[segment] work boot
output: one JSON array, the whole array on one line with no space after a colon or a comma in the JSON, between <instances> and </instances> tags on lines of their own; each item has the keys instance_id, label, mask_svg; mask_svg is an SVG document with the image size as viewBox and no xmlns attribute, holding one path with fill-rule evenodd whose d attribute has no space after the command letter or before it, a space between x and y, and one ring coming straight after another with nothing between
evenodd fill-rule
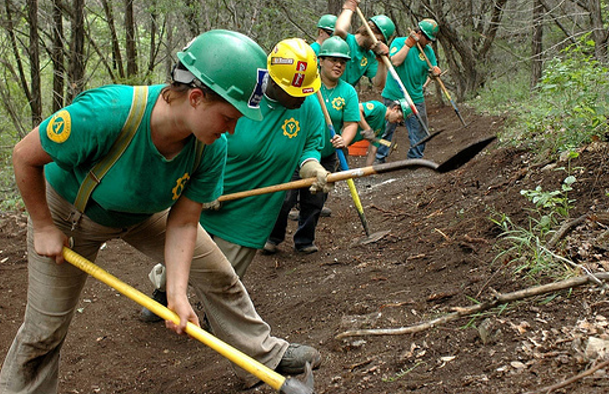
<instances>
[{"instance_id":1,"label":"work boot","mask_svg":"<svg viewBox=\"0 0 609 394\"><path fill-rule=\"evenodd\" d=\"M285 374L294 375L303 373L307 362L310 364L313 369L317 369L321 364L321 353L312 347L295 343L291 343L284 354L279 364L275 369L275 371L281 374Z\"/></svg>"},{"instance_id":2,"label":"work boot","mask_svg":"<svg viewBox=\"0 0 609 394\"><path fill-rule=\"evenodd\" d=\"M144 322L151 323L158 322L164 319L155 314L151 311L145 307L143 307L140 313L139 319ZM166 292L155 288L152 298L164 306L167 306L167 297Z\"/></svg>"},{"instance_id":3,"label":"work boot","mask_svg":"<svg viewBox=\"0 0 609 394\"><path fill-rule=\"evenodd\" d=\"M270 241L266 241L266 242L262 250L262 253L266 255L274 254L278 251L277 244L276 244Z\"/></svg>"},{"instance_id":4,"label":"work boot","mask_svg":"<svg viewBox=\"0 0 609 394\"><path fill-rule=\"evenodd\" d=\"M315 253L319 251L319 249L315 244L311 244L303 247L295 247L295 250L298 252L306 254L310 254Z\"/></svg>"},{"instance_id":5,"label":"work boot","mask_svg":"<svg viewBox=\"0 0 609 394\"><path fill-rule=\"evenodd\" d=\"M332 213L332 210L329 208L324 206L321 211L320 213L320 217L330 217Z\"/></svg>"}]
</instances>

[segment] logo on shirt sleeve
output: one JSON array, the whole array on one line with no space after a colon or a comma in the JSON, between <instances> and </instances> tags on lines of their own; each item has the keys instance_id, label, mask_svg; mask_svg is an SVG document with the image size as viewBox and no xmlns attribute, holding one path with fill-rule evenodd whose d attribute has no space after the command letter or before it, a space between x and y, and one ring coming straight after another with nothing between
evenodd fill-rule
<instances>
[{"instance_id":1,"label":"logo on shirt sleeve","mask_svg":"<svg viewBox=\"0 0 609 394\"><path fill-rule=\"evenodd\" d=\"M61 110L54 115L50 120L48 124L46 129L47 137L52 141L58 143L62 143L66 141L69 137L71 133L71 120L70 113L66 110Z\"/></svg>"},{"instance_id":2,"label":"logo on shirt sleeve","mask_svg":"<svg viewBox=\"0 0 609 394\"><path fill-rule=\"evenodd\" d=\"M366 106L367 109L370 110L374 109L374 104L372 103L367 103Z\"/></svg>"}]
</instances>

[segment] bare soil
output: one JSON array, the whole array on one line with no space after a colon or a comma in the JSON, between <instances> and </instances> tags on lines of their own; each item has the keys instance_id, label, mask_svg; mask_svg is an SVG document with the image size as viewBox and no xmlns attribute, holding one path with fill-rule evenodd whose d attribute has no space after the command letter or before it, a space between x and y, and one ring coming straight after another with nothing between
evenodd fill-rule
<instances>
[{"instance_id":1,"label":"bare soil","mask_svg":"<svg viewBox=\"0 0 609 394\"><path fill-rule=\"evenodd\" d=\"M323 365L314 373L316 393L521 393L543 389L591 368L600 356L584 354L589 338L607 339L609 304L606 294L592 284L542 296L529 298L474 316L467 316L411 335L355 336L337 340L337 334L356 329L409 327L491 298L497 293L506 293L555 280L546 277L537 282L513 270L524 261L510 263L508 258L497 259L500 228L489 219L504 213L515 223L527 226L532 206L519 192L524 189L559 190L565 175L565 162L538 163L529 152L494 144L462 167L443 175L424 168L356 179L370 232L390 231L376 243L361 244L365 234L345 183L338 184L327 202L333 216L320 219L317 236L319 252L308 256L295 253L290 240L280 246L280 252L272 256L257 255L244 281L261 316L272 326L274 335L317 347L323 354ZM138 321L139 305L91 277L86 287L62 354L60 393L235 393L243 390L225 359L197 341L173 334L161 324L146 324ZM597 272L609 269L609 237L606 216L609 207L608 144L598 142L584 148L571 165L578 180L569 196L573 199L572 219L585 215L589 218L565 232L553 251ZM4 356L21 322L26 300L27 274L24 213L2 213L0 233L0 361ZM459 109L470 126L463 129L451 107L432 104L428 107L431 131L444 130L428 144L425 158L440 163L470 144L500 131L505 119L478 115L464 107ZM112 241L101 251L97 263L112 274L149 295L153 287L146 277L153 263L120 241ZM588 394L609 392L606 370L601 370L554 392ZM398 129L398 149L388 161L405 160L408 144L403 127ZM272 393L271 387L262 384L248 392ZM363 157L351 157L350 167L363 167ZM291 221L289 231L293 232L297 223Z\"/></svg>"}]
</instances>

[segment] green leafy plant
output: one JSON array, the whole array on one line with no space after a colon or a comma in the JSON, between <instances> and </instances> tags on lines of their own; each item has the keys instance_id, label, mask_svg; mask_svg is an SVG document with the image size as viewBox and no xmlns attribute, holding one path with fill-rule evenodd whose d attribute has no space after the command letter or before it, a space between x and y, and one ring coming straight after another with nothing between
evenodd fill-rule
<instances>
[{"instance_id":1,"label":"green leafy plant","mask_svg":"<svg viewBox=\"0 0 609 394\"><path fill-rule=\"evenodd\" d=\"M572 174L563 180L560 190L544 191L540 185L533 190L522 190L521 194L534 204L534 208L529 209L531 215L528 222L528 226L524 227L516 224L505 214L495 214L491 221L501 228L502 232L499 237L499 244L500 251L494 259L516 264L514 271L534 278L545 275L554 277L559 276L564 276L566 268L543 250L549 235L554 233L562 220L569 217L569 212L573 207L574 200L569 198L569 194L576 179Z\"/></svg>"},{"instance_id":2,"label":"green leafy plant","mask_svg":"<svg viewBox=\"0 0 609 394\"><path fill-rule=\"evenodd\" d=\"M553 58L545 64L543 75L530 99L524 99L518 103L518 110L511 124L502 135L502 140L511 140L515 144L527 146L542 155L562 152L571 150L595 139L602 139L609 131L608 117L609 113L609 80L606 76L609 69L593 58L595 42L589 39L589 35L585 35L576 43L571 45L562 51L562 56Z\"/></svg>"}]
</instances>

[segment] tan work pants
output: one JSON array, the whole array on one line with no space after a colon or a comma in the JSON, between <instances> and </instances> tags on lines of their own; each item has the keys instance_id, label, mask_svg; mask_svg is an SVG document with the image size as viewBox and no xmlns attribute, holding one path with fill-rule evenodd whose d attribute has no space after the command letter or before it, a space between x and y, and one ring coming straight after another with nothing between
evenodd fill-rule
<instances>
[{"instance_id":1,"label":"tan work pants","mask_svg":"<svg viewBox=\"0 0 609 394\"><path fill-rule=\"evenodd\" d=\"M87 276L84 272L68 263L57 265L53 260L37 255L34 250L32 230L30 222L27 237L29 283L26 310L24 320L8 352L0 374L0 394L57 394L57 386L60 350L63 344ZM287 341L270 336L270 327L258 315L246 290L228 261L205 231L200 226L190 273L190 283L203 304L212 330L217 337L274 370L288 346ZM70 218L79 213L47 184L47 200L57 226L67 235L74 238L74 250L89 260L94 261L101 245L111 239L120 238L159 263L163 261L167 212L157 213L143 223L124 229L111 228L99 225L83 215L73 231ZM252 380L244 370L236 370L242 380Z\"/></svg>"}]
</instances>

